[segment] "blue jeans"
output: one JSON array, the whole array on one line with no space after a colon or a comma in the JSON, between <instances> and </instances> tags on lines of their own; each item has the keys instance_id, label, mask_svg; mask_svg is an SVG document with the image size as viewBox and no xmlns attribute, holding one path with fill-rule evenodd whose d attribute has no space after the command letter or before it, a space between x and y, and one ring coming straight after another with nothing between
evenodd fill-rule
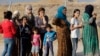
<instances>
[{"instance_id":1,"label":"blue jeans","mask_svg":"<svg viewBox=\"0 0 100 56\"><path fill-rule=\"evenodd\" d=\"M6 38L4 38L4 51L2 55L3 56L11 56L12 55L12 51L14 42L14 39Z\"/></svg>"},{"instance_id":2,"label":"blue jeans","mask_svg":"<svg viewBox=\"0 0 100 56\"><path fill-rule=\"evenodd\" d=\"M52 56L54 56L53 46L53 42L52 41L48 41L50 42L47 42L45 46L44 45L45 49L43 55L44 56L48 56L49 51L50 49L51 55Z\"/></svg>"},{"instance_id":3,"label":"blue jeans","mask_svg":"<svg viewBox=\"0 0 100 56\"><path fill-rule=\"evenodd\" d=\"M78 38L71 38L72 44L72 56L76 56L77 46L78 42Z\"/></svg>"}]
</instances>

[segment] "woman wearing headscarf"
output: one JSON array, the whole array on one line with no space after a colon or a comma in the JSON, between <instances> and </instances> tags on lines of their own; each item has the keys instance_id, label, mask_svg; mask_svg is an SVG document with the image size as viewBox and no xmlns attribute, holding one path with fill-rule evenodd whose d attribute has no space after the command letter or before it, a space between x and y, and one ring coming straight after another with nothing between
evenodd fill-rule
<instances>
[{"instance_id":1,"label":"woman wearing headscarf","mask_svg":"<svg viewBox=\"0 0 100 56\"><path fill-rule=\"evenodd\" d=\"M14 37L15 43L13 50L14 52L13 51L12 56L19 56L20 54L20 36L19 25L21 24L20 21L20 17L19 19L20 15L20 14L18 10L17 10L13 12L12 19L13 22L17 31L16 32L15 39Z\"/></svg>"},{"instance_id":2,"label":"woman wearing headscarf","mask_svg":"<svg viewBox=\"0 0 100 56\"><path fill-rule=\"evenodd\" d=\"M70 31L69 27L70 29L70 24L67 19L66 12L67 11L66 7L62 6L60 7L59 7L56 15L54 21L53 19L53 24L56 25L57 34L58 42L58 52L57 56L72 56L72 46L70 36Z\"/></svg>"},{"instance_id":3,"label":"woman wearing headscarf","mask_svg":"<svg viewBox=\"0 0 100 56\"><path fill-rule=\"evenodd\" d=\"M84 14L83 15L83 20L82 18L84 26L83 29L82 33L83 41L84 52L84 56L99 56L99 43L98 39L97 26L95 20L96 22L96 15L94 15L96 14L92 15L94 9L93 5L86 5Z\"/></svg>"},{"instance_id":4,"label":"woman wearing headscarf","mask_svg":"<svg viewBox=\"0 0 100 56\"><path fill-rule=\"evenodd\" d=\"M25 10L25 15L23 15L27 17L27 21L29 21L27 23L31 29L32 31L32 29L35 25L35 23L34 16L32 12L33 8L32 10L32 5L26 5ZM28 49L29 47L29 53L31 53L31 46L32 48L31 41L31 35L30 37L30 42L29 40L30 43Z\"/></svg>"},{"instance_id":5,"label":"woman wearing headscarf","mask_svg":"<svg viewBox=\"0 0 100 56\"><path fill-rule=\"evenodd\" d=\"M28 24L29 24L31 28L35 26L35 22L33 13L32 12L32 5L26 5L25 10L25 16L29 17L28 18Z\"/></svg>"}]
</instances>

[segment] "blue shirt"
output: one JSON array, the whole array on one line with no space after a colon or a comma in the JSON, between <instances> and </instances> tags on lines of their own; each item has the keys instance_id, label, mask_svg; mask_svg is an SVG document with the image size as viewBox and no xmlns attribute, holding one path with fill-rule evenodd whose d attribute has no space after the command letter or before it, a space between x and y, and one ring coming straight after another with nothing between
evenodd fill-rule
<instances>
[{"instance_id":1,"label":"blue shirt","mask_svg":"<svg viewBox=\"0 0 100 56\"><path fill-rule=\"evenodd\" d=\"M47 41L54 41L56 38L56 32L54 31L49 31L51 32L46 32L44 36L43 45L46 45Z\"/></svg>"}]
</instances>

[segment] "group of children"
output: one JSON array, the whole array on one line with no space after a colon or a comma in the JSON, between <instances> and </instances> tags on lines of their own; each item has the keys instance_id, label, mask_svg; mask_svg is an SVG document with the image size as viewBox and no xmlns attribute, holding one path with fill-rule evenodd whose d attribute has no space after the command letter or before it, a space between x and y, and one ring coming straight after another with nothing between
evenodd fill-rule
<instances>
[{"instance_id":1,"label":"group of children","mask_svg":"<svg viewBox=\"0 0 100 56\"><path fill-rule=\"evenodd\" d=\"M52 30L52 26L49 24L46 25L46 30L47 32L45 33L45 35L44 35L44 39L43 39L43 49L44 51L43 51L43 56L47 56L48 55L49 48L52 54L52 56L54 56L54 52L53 52L53 42L56 39L56 32ZM42 47L41 35L40 36L39 29L37 27L34 27L32 28L32 36L31 36L31 39L32 41L31 40L32 48L31 48L31 51L33 56L38 56L39 55L39 51ZM27 17L24 16L24 17L22 17L22 22L23 22L23 25L24 27L21 28L21 37L24 38L24 39L22 39L24 41L22 42L22 48L25 49L25 45L26 47L29 46L27 44L28 42L27 38L25 38L26 37L31 33L29 32L29 28L27 24ZM25 53L23 53L23 56ZM25 52L25 50L23 50ZM28 33L26 34L26 33ZM26 39L26 40L25 39ZM27 41L27 42L26 42Z\"/></svg>"},{"instance_id":2,"label":"group of children","mask_svg":"<svg viewBox=\"0 0 100 56\"><path fill-rule=\"evenodd\" d=\"M43 43L43 48L44 52L43 50L43 56L47 56L48 54L49 48L52 54L52 56L54 56L53 47L53 42L56 38L56 32L52 30L52 27L49 23L46 27L47 32L45 33ZM39 47L40 49L42 44L41 43L41 37L39 33L38 28L34 28L32 32L34 33L32 36L32 47L31 51L33 55L34 56L38 56L39 51Z\"/></svg>"}]
</instances>

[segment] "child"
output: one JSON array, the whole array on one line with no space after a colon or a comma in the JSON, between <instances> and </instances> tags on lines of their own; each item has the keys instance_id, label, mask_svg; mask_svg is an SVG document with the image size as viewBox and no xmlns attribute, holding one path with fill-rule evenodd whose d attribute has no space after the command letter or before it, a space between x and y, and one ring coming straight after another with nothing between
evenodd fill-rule
<instances>
[{"instance_id":1,"label":"child","mask_svg":"<svg viewBox=\"0 0 100 56\"><path fill-rule=\"evenodd\" d=\"M30 47L31 49L30 45L31 47L31 30L27 22L28 21L26 16L23 16L21 20L21 25L19 26L20 30L21 43L21 56L26 56L27 55L28 56L30 54L31 50Z\"/></svg>"},{"instance_id":2,"label":"child","mask_svg":"<svg viewBox=\"0 0 100 56\"><path fill-rule=\"evenodd\" d=\"M47 32L45 33L43 43L44 52L43 56L47 56L49 52L49 48L51 52L51 56L54 56L53 47L53 42L56 38L55 39L56 35L56 32L52 30L52 26L49 24L47 24L46 27Z\"/></svg>"},{"instance_id":3,"label":"child","mask_svg":"<svg viewBox=\"0 0 100 56\"><path fill-rule=\"evenodd\" d=\"M31 51L33 56L38 56L39 52L39 50L41 47L41 40L38 28L34 28L33 31L34 34L32 36L32 50Z\"/></svg>"},{"instance_id":4,"label":"child","mask_svg":"<svg viewBox=\"0 0 100 56\"><path fill-rule=\"evenodd\" d=\"M79 32L79 28L83 27L80 25L79 26L79 22L78 18L80 14L80 10L79 9L75 9L73 13L73 18L71 20L71 27L70 25L71 33L71 38L73 51L72 52L72 56L76 56L77 44L78 44Z\"/></svg>"},{"instance_id":5,"label":"child","mask_svg":"<svg viewBox=\"0 0 100 56\"><path fill-rule=\"evenodd\" d=\"M10 21L12 16L12 12L10 11L5 11L4 14L4 19L0 26L0 33L3 33L4 37L4 50L2 56L11 56L12 54L13 49L14 45L13 47L14 43L14 37L16 33L16 29L13 22Z\"/></svg>"}]
</instances>

